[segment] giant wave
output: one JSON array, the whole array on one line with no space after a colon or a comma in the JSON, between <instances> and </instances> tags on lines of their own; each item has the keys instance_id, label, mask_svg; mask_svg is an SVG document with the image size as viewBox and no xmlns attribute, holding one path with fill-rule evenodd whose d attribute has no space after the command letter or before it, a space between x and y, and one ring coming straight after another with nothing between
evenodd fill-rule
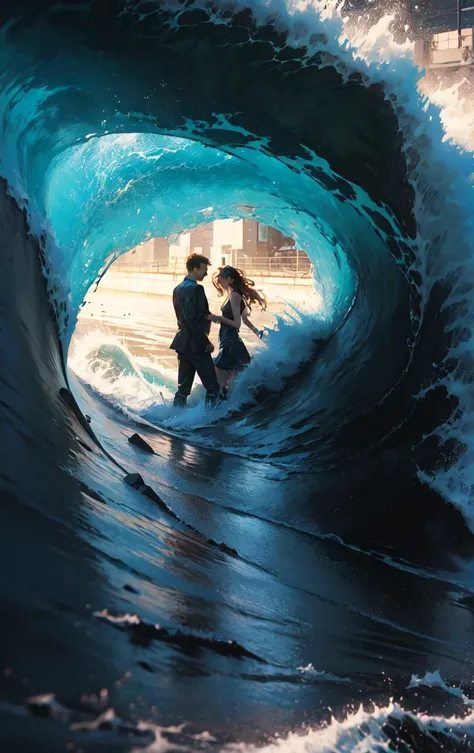
<instances>
[{"instance_id":1,"label":"giant wave","mask_svg":"<svg viewBox=\"0 0 474 753\"><path fill-rule=\"evenodd\" d=\"M5 532L2 618L10 638L3 682L5 735L26 751L40 728L18 726L18 708L78 724L92 709L73 707L89 685L121 688L113 704L123 715L144 695L151 710L154 691L165 709L159 721L171 725L187 716L198 726L254 740L253 720L263 684L295 685L302 694L295 715L284 692L275 701L283 731L314 714L314 700L291 659L301 651L279 643L278 632L290 636L298 624L315 650L314 614L305 601L297 608L285 589L314 594L308 575L314 565L305 536L321 537L325 547L347 544L352 569L361 546L388 569L394 557L418 593L416 559L453 565L452 555L471 555L472 283L470 184L473 157L445 139L438 109L420 94L408 46L397 49L383 22L361 41L348 42L338 10L313 7L289 10L284 4L111 2L23 2L11 19L3 9L0 88L2 204L2 528ZM259 220L290 232L312 259L324 309L312 333L307 327L277 386L267 385L256 401L245 383L225 427L204 421L194 441L148 431L159 457L149 466L122 441L131 424L67 372L66 359L79 308L90 286L112 258L150 236L169 235L220 217L240 217L250 205ZM420 662L416 641L429 632L410 615L402 627L388 606L373 639L400 695L405 672L434 670ZM338 707L354 701L356 693L386 702L386 687L372 680L374 653L366 662L346 656L348 672L330 650L327 671L338 687ZM132 469L158 485L165 503L154 517L122 479ZM140 657L140 677L127 685L126 664L137 661L133 646L172 645L154 658L165 663L157 688L143 673L155 673L154 663ZM348 635L331 638L329 627L346 606L345 586L338 583L336 605L325 592L326 627L318 638L350 653ZM435 640L449 642L449 670L458 673L466 604L459 595L457 639L445 636L439 621ZM105 605L140 617L98 626L95 617ZM410 634L403 659L395 662L385 647L391 635ZM175 700L169 685L176 672L193 678L190 692ZM203 677L211 678L216 717L195 694ZM241 524L253 540L276 537L274 546L244 553L246 536L235 535ZM134 746L141 730L106 718L104 729L132 734ZM294 546L303 537L294 552L296 580L276 552ZM349 608L366 641L363 599ZM33 693L52 691L67 701L60 712L51 698L31 701ZM236 682L241 712L230 722L232 676ZM278 731L267 716L257 715L261 736ZM240 651L224 649L221 638L202 638L207 634L231 636ZM249 593L262 587L262 608L253 610ZM54 729L48 749L63 745L65 732ZM274 651L262 678L259 661L267 648ZM66 667L50 665L58 642ZM421 579L440 581L452 577L425 570ZM276 627L269 644L264 640L266 620ZM339 679L349 674L354 685L340 692ZM248 505L235 493L244 477ZM235 675L227 662L251 662ZM184 457L191 458L191 474L180 470ZM288 607L288 615L278 613L278 599ZM214 467L204 448L212 442ZM198 655L212 656L204 669ZM223 531L226 547L215 550Z\"/></svg>"}]
</instances>

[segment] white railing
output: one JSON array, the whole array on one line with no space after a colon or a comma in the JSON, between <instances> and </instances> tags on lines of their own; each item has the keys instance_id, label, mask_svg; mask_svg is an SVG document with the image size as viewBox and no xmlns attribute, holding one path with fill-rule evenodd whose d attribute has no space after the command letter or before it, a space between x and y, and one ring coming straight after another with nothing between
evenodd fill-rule
<instances>
[{"instance_id":1,"label":"white railing","mask_svg":"<svg viewBox=\"0 0 474 753\"><path fill-rule=\"evenodd\" d=\"M261 277L312 278L313 266L305 253L292 256L264 257L246 257L242 255L238 255L234 262L235 266L245 271L249 277L256 276ZM186 271L184 259L144 261L134 261L130 259L120 259L113 266L113 271L124 273L151 273L177 275L184 275Z\"/></svg>"},{"instance_id":2,"label":"white railing","mask_svg":"<svg viewBox=\"0 0 474 753\"><path fill-rule=\"evenodd\" d=\"M138 272L147 273L180 274L179 275L186 273L185 259L142 261L123 258L114 263L113 267L113 271L128 273Z\"/></svg>"},{"instance_id":3,"label":"white railing","mask_svg":"<svg viewBox=\"0 0 474 753\"><path fill-rule=\"evenodd\" d=\"M246 257L242 255L238 255L236 262L237 267L244 270L250 276L255 275L269 277L295 277L299 278L312 277L313 270L313 266L307 255L302 252L291 256L259 257Z\"/></svg>"}]
</instances>

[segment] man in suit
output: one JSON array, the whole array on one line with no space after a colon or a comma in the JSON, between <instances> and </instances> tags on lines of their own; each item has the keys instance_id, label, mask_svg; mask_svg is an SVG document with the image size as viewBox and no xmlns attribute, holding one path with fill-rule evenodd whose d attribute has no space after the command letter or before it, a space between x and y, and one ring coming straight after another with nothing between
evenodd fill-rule
<instances>
[{"instance_id":1,"label":"man in suit","mask_svg":"<svg viewBox=\"0 0 474 753\"><path fill-rule=\"evenodd\" d=\"M214 405L218 402L220 391L211 354L214 348L208 337L210 330L210 313L207 298L203 286L198 284L206 277L210 260L201 255L193 254L186 259L187 277L173 290L173 304L177 319L178 331L169 347L178 353L178 390L174 399L174 406L184 407L192 388L196 371L206 391L206 403Z\"/></svg>"}]
</instances>

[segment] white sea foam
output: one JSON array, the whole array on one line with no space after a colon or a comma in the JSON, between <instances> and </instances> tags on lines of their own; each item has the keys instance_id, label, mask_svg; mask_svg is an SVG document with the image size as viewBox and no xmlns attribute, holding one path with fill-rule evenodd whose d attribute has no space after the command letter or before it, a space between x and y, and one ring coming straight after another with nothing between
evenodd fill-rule
<instances>
[{"instance_id":1,"label":"white sea foam","mask_svg":"<svg viewBox=\"0 0 474 753\"><path fill-rule=\"evenodd\" d=\"M420 746L424 735L431 746L430 749L436 750L434 735L439 736L439 747L440 753L449 743L449 750L454 751L457 746L465 745L474 733L474 712L468 713L465 717L453 716L446 718L439 716L406 711L398 704L392 702L384 707L374 706L373 711L367 711L361 706L338 719L334 717L327 724L276 737L264 744L233 743L220 747L227 753L383 753L393 753L394 748L391 744L391 739L384 728L388 724L412 723L418 728L421 737ZM147 753L163 753L174 748L166 736L167 729L155 727L155 741L143 750ZM192 749L193 734L186 742L183 749ZM422 747L415 749L422 751ZM138 753L137 747L134 753Z\"/></svg>"}]
</instances>

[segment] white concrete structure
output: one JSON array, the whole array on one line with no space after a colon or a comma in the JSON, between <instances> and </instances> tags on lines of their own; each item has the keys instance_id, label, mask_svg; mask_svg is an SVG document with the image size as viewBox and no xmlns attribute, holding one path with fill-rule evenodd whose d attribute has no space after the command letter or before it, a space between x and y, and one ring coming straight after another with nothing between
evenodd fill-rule
<instances>
[{"instance_id":1,"label":"white concrete structure","mask_svg":"<svg viewBox=\"0 0 474 753\"><path fill-rule=\"evenodd\" d=\"M232 250L241 250L244 244L243 239L243 222L240 218L236 220L228 219L214 221L213 226L213 243L211 253L211 260L213 267L224 266L228 264L232 264Z\"/></svg>"},{"instance_id":2,"label":"white concrete structure","mask_svg":"<svg viewBox=\"0 0 474 753\"><path fill-rule=\"evenodd\" d=\"M457 30L451 30L435 34L428 40L420 40L415 43L415 62L421 67L428 69L453 68L470 65L474 64L473 49L473 28L462 29L460 36Z\"/></svg>"},{"instance_id":3,"label":"white concrete structure","mask_svg":"<svg viewBox=\"0 0 474 753\"><path fill-rule=\"evenodd\" d=\"M174 239L176 243L170 243L169 250L169 259L171 266L175 261L185 260L190 253L190 248L191 242L190 238L190 233L184 233Z\"/></svg>"}]
</instances>

